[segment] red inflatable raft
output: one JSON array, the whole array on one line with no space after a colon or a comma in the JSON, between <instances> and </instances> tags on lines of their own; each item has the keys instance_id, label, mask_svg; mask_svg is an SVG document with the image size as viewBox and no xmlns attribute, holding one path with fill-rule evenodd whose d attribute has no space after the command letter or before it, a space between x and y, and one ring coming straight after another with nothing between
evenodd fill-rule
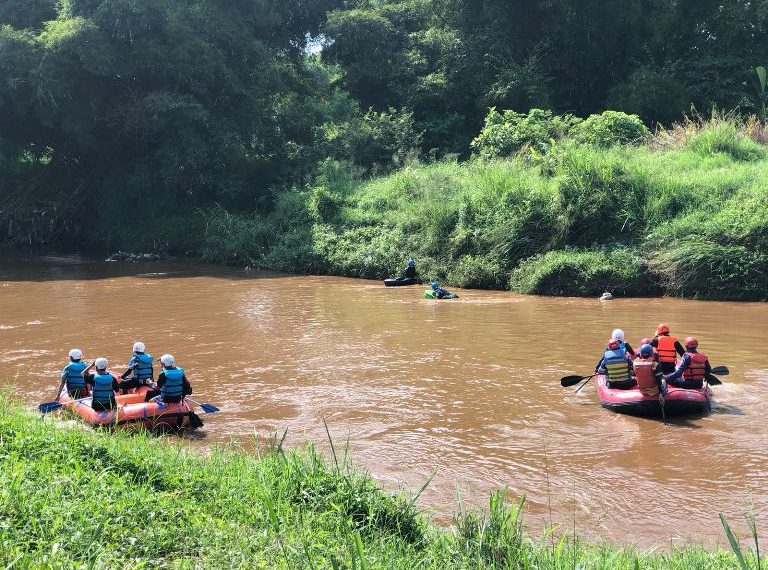
<instances>
[{"instance_id":1,"label":"red inflatable raft","mask_svg":"<svg viewBox=\"0 0 768 570\"><path fill-rule=\"evenodd\" d=\"M68 410L78 415L92 426L116 426L120 427L129 425L148 429L167 428L180 429L190 426L190 417L194 413L191 405L185 401L178 403L144 402L145 395L149 388L141 387L134 392L124 395L116 392L115 399L118 407L108 411L96 411L91 406L91 398L73 401L64 389L58 401Z\"/></svg>"},{"instance_id":2,"label":"red inflatable raft","mask_svg":"<svg viewBox=\"0 0 768 570\"><path fill-rule=\"evenodd\" d=\"M638 388L620 389L608 388L606 384L606 376L597 374L596 378L598 395L601 401L602 406L615 412L643 416L661 416L661 408L659 397L643 395ZM667 388L668 392L664 397L666 415L693 415L709 412L712 393L709 385L705 384L702 389L686 389L668 385Z\"/></svg>"}]
</instances>

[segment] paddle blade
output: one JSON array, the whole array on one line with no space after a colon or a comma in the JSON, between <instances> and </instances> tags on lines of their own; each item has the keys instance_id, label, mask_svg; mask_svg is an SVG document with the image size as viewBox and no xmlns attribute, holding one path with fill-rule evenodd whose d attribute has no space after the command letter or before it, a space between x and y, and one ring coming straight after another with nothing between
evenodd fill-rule
<instances>
[{"instance_id":1,"label":"paddle blade","mask_svg":"<svg viewBox=\"0 0 768 570\"><path fill-rule=\"evenodd\" d=\"M729 375L729 369L725 366L720 366L713 368L711 372L714 374L723 375Z\"/></svg>"},{"instance_id":2,"label":"paddle blade","mask_svg":"<svg viewBox=\"0 0 768 570\"><path fill-rule=\"evenodd\" d=\"M198 415L191 411L189 413L190 422L190 426L194 429L196 429L204 426L203 422Z\"/></svg>"},{"instance_id":3,"label":"paddle blade","mask_svg":"<svg viewBox=\"0 0 768 570\"><path fill-rule=\"evenodd\" d=\"M201 409L206 413L215 413L220 411L220 409L208 403L204 403L200 404Z\"/></svg>"},{"instance_id":4,"label":"paddle blade","mask_svg":"<svg viewBox=\"0 0 768 570\"><path fill-rule=\"evenodd\" d=\"M41 414L45 414L56 410L62 407L64 404L57 402L46 402L48 403L43 403L38 406L38 408Z\"/></svg>"},{"instance_id":5,"label":"paddle blade","mask_svg":"<svg viewBox=\"0 0 768 570\"><path fill-rule=\"evenodd\" d=\"M711 374L708 374L706 378L707 382L711 385L722 385L722 382L716 377Z\"/></svg>"},{"instance_id":6,"label":"paddle blade","mask_svg":"<svg viewBox=\"0 0 768 570\"><path fill-rule=\"evenodd\" d=\"M568 376L561 378L560 382L562 387L569 387L574 385L578 383L584 379L584 376L572 375L573 376Z\"/></svg>"}]
</instances>

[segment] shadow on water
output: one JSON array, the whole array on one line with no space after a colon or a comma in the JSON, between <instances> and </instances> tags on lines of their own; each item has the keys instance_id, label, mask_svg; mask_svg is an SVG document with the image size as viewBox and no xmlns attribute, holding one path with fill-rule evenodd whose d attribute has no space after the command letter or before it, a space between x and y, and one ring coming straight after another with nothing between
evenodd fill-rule
<instances>
[{"instance_id":1,"label":"shadow on water","mask_svg":"<svg viewBox=\"0 0 768 570\"><path fill-rule=\"evenodd\" d=\"M720 415L742 416L746 415L742 408L734 405L723 404L717 403L713 408L712 413Z\"/></svg>"},{"instance_id":2,"label":"shadow on water","mask_svg":"<svg viewBox=\"0 0 768 570\"><path fill-rule=\"evenodd\" d=\"M40 282L78 280L101 280L125 277L139 277L149 279L172 279L206 277L235 280L271 279L291 277L293 275L262 271L248 271L242 268L230 266L220 266L189 260L130 262L108 262L101 258L77 254L73 255L26 255L5 253L0 256L0 281L13 282Z\"/></svg>"}]
</instances>

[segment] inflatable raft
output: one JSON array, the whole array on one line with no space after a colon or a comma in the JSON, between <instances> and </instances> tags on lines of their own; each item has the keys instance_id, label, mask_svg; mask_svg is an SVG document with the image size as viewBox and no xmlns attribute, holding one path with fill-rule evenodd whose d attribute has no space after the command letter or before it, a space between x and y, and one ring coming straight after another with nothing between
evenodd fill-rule
<instances>
[{"instance_id":1,"label":"inflatable raft","mask_svg":"<svg viewBox=\"0 0 768 570\"><path fill-rule=\"evenodd\" d=\"M608 388L605 375L596 375L597 390L602 406L615 412L635 415L656 417L661 415L661 404L658 396L650 396L642 394L638 388L620 389ZM666 416L681 415L692 415L710 412L712 392L707 383L702 389L686 389L668 385L667 393L664 397Z\"/></svg>"},{"instance_id":2,"label":"inflatable raft","mask_svg":"<svg viewBox=\"0 0 768 570\"><path fill-rule=\"evenodd\" d=\"M388 287L407 286L417 284L417 280L414 278L410 278L401 277L397 278L384 279L384 285Z\"/></svg>"},{"instance_id":3,"label":"inflatable raft","mask_svg":"<svg viewBox=\"0 0 768 570\"><path fill-rule=\"evenodd\" d=\"M430 299L437 299L435 291L428 289L424 291L424 297ZM459 298L457 294L448 292L445 296L440 298L440 300L451 299Z\"/></svg>"},{"instance_id":4,"label":"inflatable raft","mask_svg":"<svg viewBox=\"0 0 768 570\"><path fill-rule=\"evenodd\" d=\"M182 429L190 426L191 417L194 413L191 405L185 401L178 403L144 402L145 397L148 387L140 387L135 392L124 395L116 392L117 407L108 411L96 411L91 406L91 398L73 401L64 389L58 401L69 411L76 414L93 427L102 426L116 427L133 426L148 429Z\"/></svg>"}]
</instances>

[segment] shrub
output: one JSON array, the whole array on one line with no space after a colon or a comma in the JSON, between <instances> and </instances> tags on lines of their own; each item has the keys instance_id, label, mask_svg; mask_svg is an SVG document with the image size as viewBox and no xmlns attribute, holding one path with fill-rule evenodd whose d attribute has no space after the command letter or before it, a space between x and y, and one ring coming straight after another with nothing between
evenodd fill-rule
<instances>
[{"instance_id":1,"label":"shrub","mask_svg":"<svg viewBox=\"0 0 768 570\"><path fill-rule=\"evenodd\" d=\"M571 115L555 116L551 111L539 109L531 109L527 115L508 110L499 113L495 108L491 108L486 118L484 127L471 144L472 149L482 158L488 159L512 155L527 146L536 147L564 137L581 120Z\"/></svg>"},{"instance_id":2,"label":"shrub","mask_svg":"<svg viewBox=\"0 0 768 570\"><path fill-rule=\"evenodd\" d=\"M591 115L585 120L574 126L571 133L578 142L604 147L611 146L615 144L641 144L650 138L650 132L637 115L629 115L619 111L608 110L598 115L596 114Z\"/></svg>"},{"instance_id":3,"label":"shrub","mask_svg":"<svg viewBox=\"0 0 768 570\"><path fill-rule=\"evenodd\" d=\"M512 291L527 294L570 296L597 296L606 290L616 295L650 295L658 292L658 288L651 283L644 265L635 253L627 249L614 249L612 250L560 250L533 257L519 265L512 273L510 279Z\"/></svg>"},{"instance_id":4,"label":"shrub","mask_svg":"<svg viewBox=\"0 0 768 570\"><path fill-rule=\"evenodd\" d=\"M454 285L465 288L494 289L506 289L508 279L498 259L491 255L483 256L464 255L460 258L447 273L448 282Z\"/></svg>"},{"instance_id":5,"label":"shrub","mask_svg":"<svg viewBox=\"0 0 768 570\"><path fill-rule=\"evenodd\" d=\"M766 156L763 146L741 133L735 124L731 121L716 120L707 124L698 132L692 135L687 144L689 149L702 156L711 156L721 153L725 154L739 161L751 161L760 159Z\"/></svg>"}]
</instances>

